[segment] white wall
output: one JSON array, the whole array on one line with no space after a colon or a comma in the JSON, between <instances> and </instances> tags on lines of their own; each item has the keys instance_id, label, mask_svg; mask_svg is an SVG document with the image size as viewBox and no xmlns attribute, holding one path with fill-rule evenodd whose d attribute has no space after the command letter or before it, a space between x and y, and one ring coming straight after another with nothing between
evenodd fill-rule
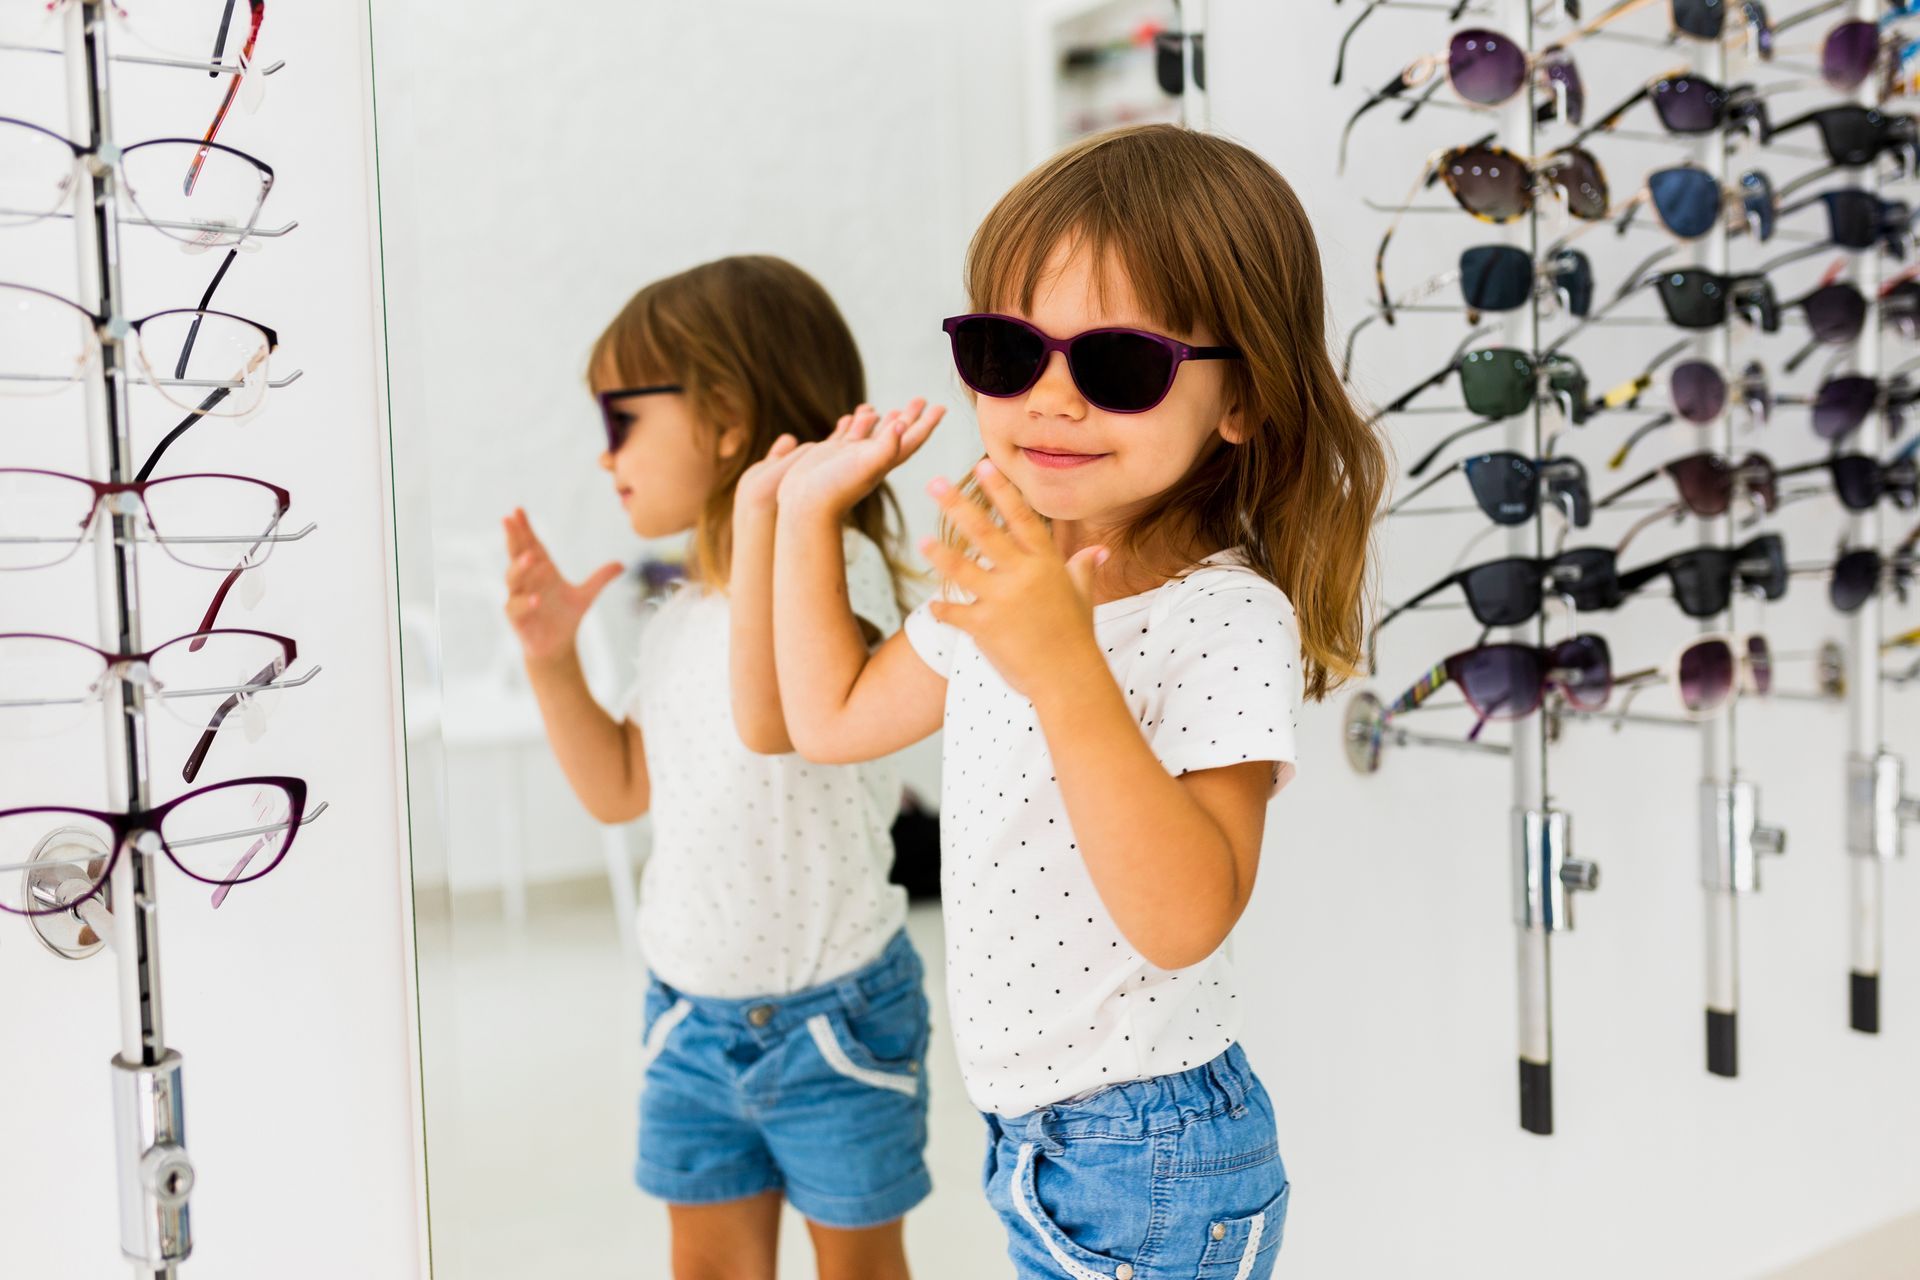
<instances>
[{"instance_id":1,"label":"white wall","mask_svg":"<svg viewBox=\"0 0 1920 1280\"><path fill-rule=\"evenodd\" d=\"M1577 901L1577 931L1554 942L1556 1136L1535 1138L1517 1128L1514 958L1505 761L1413 748L1391 754L1375 778L1352 774L1340 753L1345 691L1302 717L1302 772L1273 808L1260 882L1235 952L1257 994L1247 1044L1275 1097L1295 1188L1282 1273L1307 1277L1753 1275L1920 1205L1920 1103L1911 1086L1920 1063L1919 877L1910 862L1890 869L1882 1036L1847 1030L1847 882L1842 799L1846 722L1841 708L1790 702L1741 709L1739 751L1767 819L1789 829L1790 853L1764 865L1764 892L1742 903L1741 1078L1721 1081L1703 1070L1704 937L1695 830L1699 739L1689 730L1578 728L1550 757L1555 802L1572 814L1575 851L1602 864L1602 889ZM1348 177L1335 176L1334 143L1347 113L1411 58L1445 47L1447 27L1436 13L1379 11L1355 39L1346 88L1328 92L1335 47L1356 6L1213 0L1209 55L1215 126L1258 149L1290 179L1315 220L1335 316L1351 326L1372 292L1372 254L1388 219L1359 201L1400 202L1430 149L1471 141L1492 126L1462 113L1433 111L1403 127L1383 108L1360 124ZM1360 388L1384 401L1442 364L1466 330L1458 318L1408 315L1389 337L1376 325L1361 337ZM1394 602L1440 577L1481 522L1478 516L1395 521L1384 534L1384 599ZM1457 611L1397 621L1383 639L1377 692L1391 700L1430 663L1475 641L1472 619ZM1388 260L1396 292L1449 268L1461 248L1500 239L1500 229L1453 214L1407 220ZM1669 602L1649 600L1595 620L1623 669L1662 661L1694 628ZM1846 634L1818 579L1802 580L1761 621L1777 648L1795 651ZM1577 51L1595 117L1674 55L1596 42ZM1574 342L1597 390L1626 379L1671 338L1666 330L1615 329ZM1828 497L1788 512L1779 523L1796 563L1830 558L1842 524ZM1621 200L1677 148L1605 136L1592 144ZM1651 233L1620 243L1605 229L1584 240L1606 297L1633 261L1663 243ZM1783 463L1819 455L1803 409L1786 411L1752 443ZM1624 477L1603 464L1638 415L1572 438L1602 492ZM1798 334L1753 345L1783 387L1816 386L1823 361L1781 374ZM1910 690L1887 693L1889 746L1920 757ZM1394 424L1399 454L1410 462L1456 420L1410 417ZM1639 446L1628 471L1705 446L1677 430ZM1685 545L1691 527L1642 535L1626 558L1630 566ZM1759 160L1779 183L1807 163L1772 153ZM1784 664L1782 684L1807 689L1812 673L1805 662ZM1596 520L1593 541L1613 542L1630 518ZM1824 266L1824 258L1787 276L1790 298ZM1464 736L1458 714L1422 727ZM1664 692L1642 695L1645 710L1671 710ZM1433 403L1458 403L1457 385L1433 393ZM1772 255L1736 248L1736 266ZM1505 554L1489 539L1474 559ZM1629 126L1653 128L1644 106Z\"/></svg>"},{"instance_id":2,"label":"white wall","mask_svg":"<svg viewBox=\"0 0 1920 1280\"><path fill-rule=\"evenodd\" d=\"M259 573L267 591L251 610L230 604L223 622L289 634L324 671L309 687L283 695L267 735L256 745L229 731L216 743L201 782L262 772L300 774L330 807L268 878L236 890L216 914L205 891L163 864L157 872L166 1039L185 1056L187 1142L200 1178L192 1200L196 1248L185 1274L201 1277L417 1276L420 1250L410 994L410 898L395 730L393 610L364 18L353 6L272 6L260 42L261 63L286 58L257 113L230 116L220 140L264 158L278 174L265 220L299 219L300 229L235 263L213 304L279 329L276 372L307 371L247 424L200 423L171 449L161 471L224 470L256 475L292 490L292 520L321 526L309 540L279 547ZM43 950L19 917L0 920L0 1270L13 1277L96 1277L122 1275L108 1062L120 1044L112 957L71 964ZM0 742L0 805L104 802L102 735L96 721L60 742ZM202 74L121 66L113 73L119 140L200 134L223 89ZM95 637L90 558L84 554L65 565L0 581L0 624ZM124 283L131 314L195 303L220 258L185 255L155 231L126 229ZM0 454L10 463L85 469L84 416L77 398L42 404L0 400ZM147 642L189 631L218 579L142 554ZM0 277L76 292L71 226L61 223L0 233ZM0 111L82 134L67 118L60 60L7 53L0 74ZM181 794L179 730L156 727L152 746L155 800ZM136 397L133 436L142 449L175 422Z\"/></svg>"}]
</instances>

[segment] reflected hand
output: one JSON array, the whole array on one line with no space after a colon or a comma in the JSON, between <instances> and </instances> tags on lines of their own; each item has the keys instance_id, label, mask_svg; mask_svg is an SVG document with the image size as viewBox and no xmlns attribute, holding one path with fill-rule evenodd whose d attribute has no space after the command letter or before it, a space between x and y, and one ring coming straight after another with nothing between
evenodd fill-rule
<instances>
[{"instance_id":1,"label":"reflected hand","mask_svg":"<svg viewBox=\"0 0 1920 1280\"><path fill-rule=\"evenodd\" d=\"M523 508L502 520L510 562L506 578L509 595L505 611L529 661L545 661L565 656L572 651L580 621L604 588L625 570L618 561L605 564L578 585L565 579L533 532Z\"/></svg>"},{"instance_id":2,"label":"reflected hand","mask_svg":"<svg viewBox=\"0 0 1920 1280\"><path fill-rule=\"evenodd\" d=\"M945 414L945 406L929 406L918 397L902 409L892 410L882 417L865 404L839 424L829 439L798 445L779 487L778 499L782 507L813 510L842 516L877 486L892 469L905 461L922 446Z\"/></svg>"}]
</instances>

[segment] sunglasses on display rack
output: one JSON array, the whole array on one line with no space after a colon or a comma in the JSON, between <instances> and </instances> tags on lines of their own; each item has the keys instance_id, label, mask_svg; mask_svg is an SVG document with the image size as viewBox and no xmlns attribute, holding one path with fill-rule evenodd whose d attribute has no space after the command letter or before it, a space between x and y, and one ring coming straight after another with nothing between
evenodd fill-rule
<instances>
[{"instance_id":1,"label":"sunglasses on display rack","mask_svg":"<svg viewBox=\"0 0 1920 1280\"><path fill-rule=\"evenodd\" d=\"M1669 374L1669 408L1633 430L1609 460L1608 469L1619 470L1638 442L1678 420L1705 427L1717 421L1729 403L1730 383L1717 367L1704 360L1690 359L1675 365ZM1750 360L1735 384L1750 427L1768 421L1774 401L1762 365ZM1643 374L1604 395L1594 412L1634 408L1661 364L1691 344L1684 340L1661 353Z\"/></svg>"},{"instance_id":2,"label":"sunglasses on display rack","mask_svg":"<svg viewBox=\"0 0 1920 1280\"><path fill-rule=\"evenodd\" d=\"M1826 379L1812 397L1782 395L1777 402L1784 405L1812 407L1812 429L1822 440L1840 442L1857 430L1870 413L1882 413L1887 417L1890 436L1898 437L1904 429L1904 409L1920 400L1920 389L1913 386L1904 371L1906 365L1883 381L1864 375L1842 375Z\"/></svg>"},{"instance_id":3,"label":"sunglasses on display rack","mask_svg":"<svg viewBox=\"0 0 1920 1280\"><path fill-rule=\"evenodd\" d=\"M1700 452L1667 462L1607 495L1594 505L1601 510L1665 476L1672 480L1682 506L1694 516L1711 517L1725 514L1731 508L1736 492L1741 493L1760 511L1773 511L1777 502L1776 470L1767 456L1752 452L1738 462L1715 453Z\"/></svg>"},{"instance_id":4,"label":"sunglasses on display rack","mask_svg":"<svg viewBox=\"0 0 1920 1280\"><path fill-rule=\"evenodd\" d=\"M1538 296L1580 318L1592 310L1593 276L1590 260L1580 250L1562 247L1548 248L1538 265L1524 250L1512 245L1481 245L1462 251L1457 269L1432 278L1394 302L1387 301L1384 275L1377 276L1382 306L1361 319L1349 332L1343 355L1342 379L1349 378L1358 335L1378 319L1394 325L1398 311L1408 310L1452 284L1459 284L1468 322L1477 326L1484 313L1503 313L1517 310Z\"/></svg>"},{"instance_id":5,"label":"sunglasses on display rack","mask_svg":"<svg viewBox=\"0 0 1920 1280\"><path fill-rule=\"evenodd\" d=\"M263 206L275 180L271 167L231 146L183 138L157 138L122 147L113 158L124 191L138 216L127 221L153 228L193 249L240 244L253 235ZM0 228L28 225L50 217L66 216L86 160L101 158L100 150L73 141L53 131L21 119L0 116ZM181 167L194 163L201 165L199 180L189 188L180 182Z\"/></svg>"},{"instance_id":6,"label":"sunglasses on display rack","mask_svg":"<svg viewBox=\"0 0 1920 1280\"><path fill-rule=\"evenodd\" d=\"M1158 406L1170 392L1182 363L1192 360L1227 360L1243 358L1239 349L1228 345L1194 346L1147 331L1120 327L1095 328L1068 338L1053 338L1022 319L989 312L948 317L941 326L949 336L955 368L964 384L975 393L993 398L1010 398L1025 394L1037 384L1054 352L1062 353L1075 386L1089 404L1108 413L1141 414Z\"/></svg>"},{"instance_id":7,"label":"sunglasses on display rack","mask_svg":"<svg viewBox=\"0 0 1920 1280\"><path fill-rule=\"evenodd\" d=\"M261 878L275 869L291 848L306 810L307 783L292 776L257 776L226 781L199 788L157 806L122 813L56 806L40 806L0 810L0 878L66 866L81 884L48 900L29 895L17 904L0 899L0 910L29 917L67 913L105 890L120 852L130 843L163 855L190 878L219 888L213 902L217 908L229 888ZM72 844L82 844L98 851L64 860L36 857L56 829Z\"/></svg>"},{"instance_id":8,"label":"sunglasses on display rack","mask_svg":"<svg viewBox=\"0 0 1920 1280\"><path fill-rule=\"evenodd\" d=\"M1917 147L1916 120L1911 116L1885 113L1879 109L1855 104L1847 104L1815 110L1770 128L1764 134L1768 141L1807 126L1817 127L1830 162L1836 166L1852 168L1868 165L1883 154L1892 154L1900 164L1902 172L1910 171L1913 159L1920 151Z\"/></svg>"},{"instance_id":9,"label":"sunglasses on display rack","mask_svg":"<svg viewBox=\"0 0 1920 1280\"><path fill-rule=\"evenodd\" d=\"M1896 258L1904 260L1914 237L1914 210L1907 201L1883 198L1872 192L1854 188L1842 188L1813 195L1779 208L1778 215L1783 218L1800 210L1817 207L1823 208L1827 215L1827 235L1820 247L1830 246L1860 252L1878 246Z\"/></svg>"},{"instance_id":10,"label":"sunglasses on display rack","mask_svg":"<svg viewBox=\"0 0 1920 1280\"><path fill-rule=\"evenodd\" d=\"M1537 360L1524 350L1508 347L1487 347L1464 352L1439 371L1398 396L1381 410L1378 417L1403 411L1421 394L1458 374L1466 409L1488 421L1485 426L1523 412L1542 399L1558 402L1570 422L1583 423L1588 415L1587 379L1580 365L1572 357L1555 354Z\"/></svg>"},{"instance_id":11,"label":"sunglasses on display rack","mask_svg":"<svg viewBox=\"0 0 1920 1280\"><path fill-rule=\"evenodd\" d=\"M1633 224L1641 208L1652 208L1662 226L1671 234L1686 241L1704 236L1726 215L1730 231L1747 230L1762 242L1772 239L1775 217L1773 190L1767 175L1756 169L1743 173L1737 187L1723 189L1713 175L1691 163L1650 172L1643 188L1623 205L1614 229L1623 235Z\"/></svg>"},{"instance_id":12,"label":"sunglasses on display rack","mask_svg":"<svg viewBox=\"0 0 1920 1280\"><path fill-rule=\"evenodd\" d=\"M22 633L0 634L0 739L37 740L64 733L97 709L111 683L127 679L143 686L148 706L160 705L177 723L201 733L183 768L183 780L194 782L222 726L237 713L250 741L260 736L277 692L305 684L319 671L317 667L295 680L281 680L296 658L296 644L288 637L246 629L217 629L181 636L141 653L110 652L62 636ZM205 700L222 699L210 712Z\"/></svg>"},{"instance_id":13,"label":"sunglasses on display rack","mask_svg":"<svg viewBox=\"0 0 1920 1280\"><path fill-rule=\"evenodd\" d=\"M1835 494L1846 509L1855 512L1872 510L1883 499L1890 499L1898 509L1911 510L1920 499L1920 471L1908 449L1888 462L1861 453L1846 453L1782 469L1777 473L1781 478L1823 471L1828 473Z\"/></svg>"},{"instance_id":14,"label":"sunglasses on display rack","mask_svg":"<svg viewBox=\"0 0 1920 1280\"><path fill-rule=\"evenodd\" d=\"M1591 502L1585 467L1572 457L1530 458L1511 451L1493 451L1458 460L1422 483L1382 514L1381 519L1404 513L1407 505L1456 471L1464 473L1480 510L1498 525L1517 525L1532 519L1538 512L1543 495L1576 527L1584 527L1590 520Z\"/></svg>"},{"instance_id":15,"label":"sunglasses on display rack","mask_svg":"<svg viewBox=\"0 0 1920 1280\"><path fill-rule=\"evenodd\" d=\"M1739 695L1766 696L1772 689L1772 655L1768 641L1761 634L1753 633L1712 633L1690 639L1663 665L1616 676L1614 687L1628 691L1619 711L1623 717L1640 689L1659 681L1674 686L1686 717L1701 722L1725 713Z\"/></svg>"},{"instance_id":16,"label":"sunglasses on display rack","mask_svg":"<svg viewBox=\"0 0 1920 1280\"><path fill-rule=\"evenodd\" d=\"M1186 78L1184 45L1191 41L1193 78L1197 88L1203 92L1207 89L1205 52L1206 40L1204 32L1188 33L1160 30L1153 37L1156 80L1161 90L1171 96L1178 97L1184 95Z\"/></svg>"},{"instance_id":17,"label":"sunglasses on display rack","mask_svg":"<svg viewBox=\"0 0 1920 1280\"><path fill-rule=\"evenodd\" d=\"M1427 86L1427 92L1414 100L1402 115L1402 122L1411 119L1443 83L1472 108L1494 108L1511 101L1537 79L1553 99L1538 110L1541 121L1561 115L1571 124L1579 125L1584 112L1584 91L1577 68L1568 55L1557 49L1530 55L1523 45L1498 32L1473 27L1453 34L1446 50L1410 62L1395 78L1370 95L1345 123L1338 150L1338 170L1344 172L1350 135L1358 121L1377 106L1402 99L1409 92Z\"/></svg>"},{"instance_id":18,"label":"sunglasses on display rack","mask_svg":"<svg viewBox=\"0 0 1920 1280\"><path fill-rule=\"evenodd\" d=\"M1622 600L1616 556L1610 548L1590 547L1572 549L1549 558L1509 557L1486 562L1450 574L1388 611L1373 628L1374 637L1393 620L1456 585L1461 588L1473 617L1484 627L1518 626L1538 616L1547 595L1566 599L1576 611L1610 610Z\"/></svg>"},{"instance_id":19,"label":"sunglasses on display rack","mask_svg":"<svg viewBox=\"0 0 1920 1280\"><path fill-rule=\"evenodd\" d=\"M1845 550L1838 556L1830 571L1829 598L1834 609L1844 613L1856 612L1886 584L1891 585L1898 600L1904 605L1914 570L1914 552L1916 543L1920 543L1920 527L1916 527L1898 546L1890 556L1872 548Z\"/></svg>"},{"instance_id":20,"label":"sunglasses on display rack","mask_svg":"<svg viewBox=\"0 0 1920 1280\"><path fill-rule=\"evenodd\" d=\"M1612 689L1611 654L1605 639L1597 635L1584 634L1547 646L1506 643L1482 645L1452 655L1428 670L1414 685L1385 709L1383 721L1421 707L1433 694L1450 683L1458 687L1477 719L1467 739L1476 740L1488 721L1521 719L1539 709L1549 689L1558 689L1572 706L1589 712L1604 708Z\"/></svg>"},{"instance_id":21,"label":"sunglasses on display rack","mask_svg":"<svg viewBox=\"0 0 1920 1280\"><path fill-rule=\"evenodd\" d=\"M1790 577L1783 540L1776 533L1758 535L1740 547L1706 546L1691 548L1619 574L1618 583L1622 598L1630 597L1663 577L1669 581L1675 601L1686 616L1698 619L1719 615L1729 606L1736 584L1741 591L1772 601L1785 595Z\"/></svg>"},{"instance_id":22,"label":"sunglasses on display rack","mask_svg":"<svg viewBox=\"0 0 1920 1280\"><path fill-rule=\"evenodd\" d=\"M1732 130L1755 131L1763 141L1768 135L1766 111L1755 87L1747 83L1724 87L1682 68L1657 75L1576 135L1568 145L1578 146L1594 134L1613 129L1635 105L1650 100L1660 125L1670 134L1689 136Z\"/></svg>"}]
</instances>

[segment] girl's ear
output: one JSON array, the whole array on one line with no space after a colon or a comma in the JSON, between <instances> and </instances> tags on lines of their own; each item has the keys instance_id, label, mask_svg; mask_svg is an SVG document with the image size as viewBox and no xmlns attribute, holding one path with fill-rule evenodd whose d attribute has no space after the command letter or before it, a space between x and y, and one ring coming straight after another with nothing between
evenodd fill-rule
<instances>
[{"instance_id":1,"label":"girl's ear","mask_svg":"<svg viewBox=\"0 0 1920 1280\"><path fill-rule=\"evenodd\" d=\"M721 459L731 459L738 455L748 444L750 433L746 426L738 424L722 427L718 435L716 443L717 456Z\"/></svg>"},{"instance_id":2,"label":"girl's ear","mask_svg":"<svg viewBox=\"0 0 1920 1280\"><path fill-rule=\"evenodd\" d=\"M1245 421L1245 416L1240 406L1236 404L1231 406L1219 424L1218 431L1221 437L1230 445L1243 445L1249 436Z\"/></svg>"}]
</instances>

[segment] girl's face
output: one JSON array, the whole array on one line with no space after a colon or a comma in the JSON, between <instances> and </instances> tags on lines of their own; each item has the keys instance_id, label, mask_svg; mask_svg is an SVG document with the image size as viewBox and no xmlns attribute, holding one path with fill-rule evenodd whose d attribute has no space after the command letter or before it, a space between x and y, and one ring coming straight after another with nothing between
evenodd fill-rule
<instances>
[{"instance_id":1,"label":"girl's face","mask_svg":"<svg viewBox=\"0 0 1920 1280\"><path fill-rule=\"evenodd\" d=\"M629 418L626 437L618 453L602 451L598 464L612 475L620 502L636 535L646 538L668 537L692 529L717 481L720 461L741 447L743 432L736 428L718 433L695 417L685 394L657 393L614 401L614 408ZM594 390L622 385L611 368L596 369L591 384Z\"/></svg>"},{"instance_id":2,"label":"girl's face","mask_svg":"<svg viewBox=\"0 0 1920 1280\"><path fill-rule=\"evenodd\" d=\"M1053 520L1118 524L1179 481L1221 439L1241 439L1238 417L1228 402L1223 361L1184 361L1166 398L1151 411L1118 415L1090 405L1075 385L1064 353L1054 352L1038 382L1023 395L1008 398L976 397L976 411L987 455L1014 482L1033 509ZM1118 265L1103 266L1063 245L1053 250L1028 312L1008 310L1054 338L1067 338L1091 329L1117 325L1157 333L1194 345L1213 345L1217 336L1207 333L1172 333L1148 318Z\"/></svg>"}]
</instances>

